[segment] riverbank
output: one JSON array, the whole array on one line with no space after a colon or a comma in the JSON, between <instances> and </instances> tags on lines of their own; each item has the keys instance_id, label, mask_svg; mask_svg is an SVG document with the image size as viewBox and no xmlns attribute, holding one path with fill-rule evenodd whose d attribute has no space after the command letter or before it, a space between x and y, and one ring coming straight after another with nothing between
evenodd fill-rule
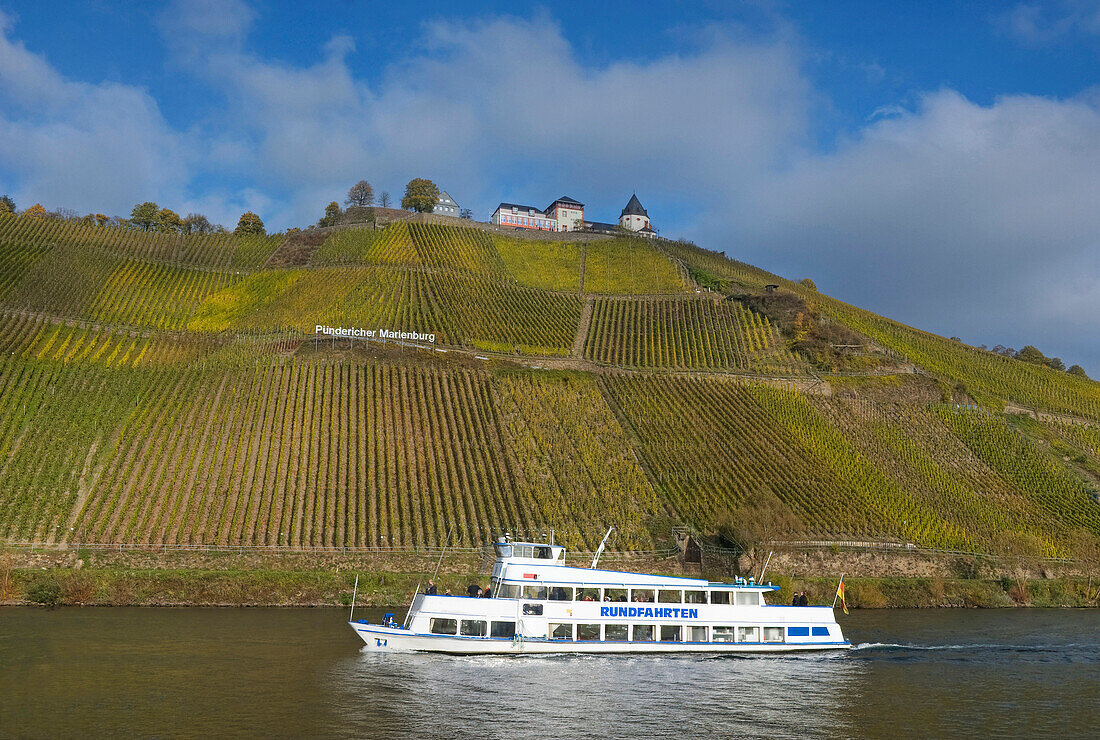
<instances>
[{"instance_id":1,"label":"riverbank","mask_svg":"<svg viewBox=\"0 0 1100 740\"><path fill-rule=\"evenodd\" d=\"M354 562L354 558L303 559L296 561L227 557L174 565L134 555L120 558L76 558L72 563L32 565L9 558L0 568L0 604L20 604L104 606L278 606L317 607L350 606L356 575L360 576L356 605L381 607L408 605L418 585L422 588L434 566L427 558L410 571L407 557L403 570L393 562ZM1078 577L1036 578L1023 581L1007 577L981 578L909 577L846 577L848 606L855 609L966 607L986 608L1037 607L1097 607L1097 585ZM782 588L768 597L771 603L789 603L793 591L806 591L812 604L831 604L838 580L834 577L805 577L775 572L767 578ZM488 574L477 562L450 563L436 578L440 592L465 593L468 583L488 584ZM647 571L683 575L683 570L651 563ZM721 579L723 574L704 573L704 578Z\"/></svg>"}]
</instances>

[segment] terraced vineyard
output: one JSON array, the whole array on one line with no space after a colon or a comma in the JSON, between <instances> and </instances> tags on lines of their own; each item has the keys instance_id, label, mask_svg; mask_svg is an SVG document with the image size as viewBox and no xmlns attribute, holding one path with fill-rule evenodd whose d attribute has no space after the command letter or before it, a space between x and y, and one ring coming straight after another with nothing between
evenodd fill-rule
<instances>
[{"instance_id":1,"label":"terraced vineyard","mask_svg":"<svg viewBox=\"0 0 1100 740\"><path fill-rule=\"evenodd\" d=\"M596 303L585 347L585 357L606 364L637 367L664 367L682 369L739 369L791 374L802 365L801 361L785 349L783 339L764 317L744 308L740 303L707 299L598 299Z\"/></svg>"},{"instance_id":2,"label":"terraced vineyard","mask_svg":"<svg viewBox=\"0 0 1100 740\"><path fill-rule=\"evenodd\" d=\"M586 248L584 290L591 293L610 294L659 294L687 292L690 287L684 276L680 274L674 263L656 248L650 240L639 238L616 238L589 242Z\"/></svg>"},{"instance_id":3,"label":"terraced vineyard","mask_svg":"<svg viewBox=\"0 0 1100 740\"><path fill-rule=\"evenodd\" d=\"M254 236L240 238L230 234L189 235L163 234L120 228L95 226L76 221L0 215L0 251L6 253L14 249L41 255L60 245L68 250L201 268L246 271L260 268L281 241L281 236L262 237Z\"/></svg>"},{"instance_id":4,"label":"terraced vineyard","mask_svg":"<svg viewBox=\"0 0 1100 740\"><path fill-rule=\"evenodd\" d=\"M576 242L564 242L521 239L495 235L493 241L509 273L522 285L534 288L563 291L578 291L580 287L580 276L584 245Z\"/></svg>"},{"instance_id":5,"label":"terraced vineyard","mask_svg":"<svg viewBox=\"0 0 1100 740\"><path fill-rule=\"evenodd\" d=\"M281 240L167 236L23 217L0 217L0 539L315 546L441 545L454 524L453 544L476 545L494 531L554 531L569 548L592 548L613 524L616 549L657 547L679 523L712 533L719 518L760 495L772 495L801 521L798 536L880 539L992 553L1007 534L1033 537L1047 555L1073 555L1082 530L1100 537L1100 384L985 353L891 322L694 245L619 238L575 242L529 241L469 228L410 223L332 233L300 267L263 267ZM816 379L777 328L739 302L693 291L687 269L736 283L735 291L752 293L773 282L935 376L908 373L904 384L885 378ZM440 353L402 346L310 341L316 324L435 333ZM961 383L983 409L945 407L936 400ZM1009 418L999 412L1006 400L1067 417ZM815 391L812 395L747 381L746 374L782 376L772 382Z\"/></svg>"}]
</instances>

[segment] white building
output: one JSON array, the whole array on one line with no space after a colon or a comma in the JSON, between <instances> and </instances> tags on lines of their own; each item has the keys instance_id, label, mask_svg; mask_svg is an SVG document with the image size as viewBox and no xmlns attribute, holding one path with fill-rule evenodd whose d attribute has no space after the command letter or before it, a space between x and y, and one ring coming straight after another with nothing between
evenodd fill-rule
<instances>
[{"instance_id":1,"label":"white building","mask_svg":"<svg viewBox=\"0 0 1100 740\"><path fill-rule=\"evenodd\" d=\"M582 230L584 226L584 204L566 196L561 196L543 210L532 206L501 202L493 213L491 223L502 226L525 229L556 231L567 231Z\"/></svg>"},{"instance_id":2,"label":"white building","mask_svg":"<svg viewBox=\"0 0 1100 740\"><path fill-rule=\"evenodd\" d=\"M544 210L532 206L501 202L491 217L491 223L500 226L522 229L553 231L590 231L600 233L615 233L620 227L647 237L657 236L651 225L647 214L636 195L632 195L626 206L622 210L618 224L590 221L585 220L584 204L566 196L559 197Z\"/></svg>"},{"instance_id":3,"label":"white building","mask_svg":"<svg viewBox=\"0 0 1100 740\"><path fill-rule=\"evenodd\" d=\"M637 194L633 194L621 213L619 222L620 226L631 231L638 232L646 236L654 236L655 233L651 227L647 212L641 204L636 195Z\"/></svg>"}]
</instances>

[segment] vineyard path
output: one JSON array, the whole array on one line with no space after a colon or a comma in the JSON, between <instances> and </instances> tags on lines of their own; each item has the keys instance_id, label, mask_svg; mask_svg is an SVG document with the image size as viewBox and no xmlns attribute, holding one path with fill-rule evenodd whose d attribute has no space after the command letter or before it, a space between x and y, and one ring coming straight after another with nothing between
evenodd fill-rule
<instances>
[{"instance_id":1,"label":"vineyard path","mask_svg":"<svg viewBox=\"0 0 1100 740\"><path fill-rule=\"evenodd\" d=\"M572 348L571 357L580 358L583 356L585 344L588 336L592 317L594 312L595 298L590 295L586 301L579 321L577 331ZM582 263L582 286L583 284L583 261Z\"/></svg>"}]
</instances>

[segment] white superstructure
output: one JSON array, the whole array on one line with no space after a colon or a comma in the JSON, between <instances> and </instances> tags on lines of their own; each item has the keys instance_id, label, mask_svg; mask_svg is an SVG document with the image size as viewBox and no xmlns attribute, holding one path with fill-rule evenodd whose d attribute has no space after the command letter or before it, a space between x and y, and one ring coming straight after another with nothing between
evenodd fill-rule
<instances>
[{"instance_id":1,"label":"white superstructure","mask_svg":"<svg viewBox=\"0 0 1100 740\"><path fill-rule=\"evenodd\" d=\"M781 652L849 648L830 607L766 605L763 594L779 587L740 580L731 584L696 579L565 566L563 547L536 543L497 542L489 598L417 594L404 625L374 625L362 620L349 623L371 651L422 651L467 654L671 652Z\"/></svg>"}]
</instances>

